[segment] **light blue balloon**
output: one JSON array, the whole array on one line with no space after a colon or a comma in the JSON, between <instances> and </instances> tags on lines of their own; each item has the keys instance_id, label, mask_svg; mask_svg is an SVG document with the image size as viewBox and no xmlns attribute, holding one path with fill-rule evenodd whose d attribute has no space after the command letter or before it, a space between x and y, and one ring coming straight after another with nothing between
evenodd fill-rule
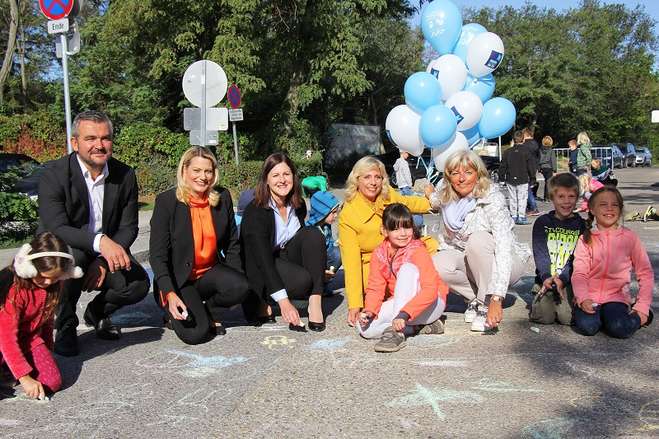
<instances>
[{"instance_id":1,"label":"light blue balloon","mask_svg":"<svg viewBox=\"0 0 659 439\"><path fill-rule=\"evenodd\" d=\"M513 104L507 99L501 97L497 97L489 100L484 104L481 118L478 126L480 135L486 139L492 139L507 133L513 127L516 117L516 110Z\"/></svg>"},{"instance_id":2,"label":"light blue balloon","mask_svg":"<svg viewBox=\"0 0 659 439\"><path fill-rule=\"evenodd\" d=\"M429 73L423 72L417 72L410 76L405 83L404 90L405 101L407 105L420 115L428 108L441 103L442 91L441 86L435 77Z\"/></svg>"},{"instance_id":3,"label":"light blue balloon","mask_svg":"<svg viewBox=\"0 0 659 439\"><path fill-rule=\"evenodd\" d=\"M474 126L473 127L466 130L462 131L463 134L467 140L468 145L471 146L481 139L481 136L479 132L478 124Z\"/></svg>"},{"instance_id":4,"label":"light blue balloon","mask_svg":"<svg viewBox=\"0 0 659 439\"><path fill-rule=\"evenodd\" d=\"M478 96L483 103L487 102L492 96L494 92L496 83L494 76L491 74L486 75L482 77L478 78L468 74L465 84L464 90L472 92Z\"/></svg>"},{"instance_id":5,"label":"light blue balloon","mask_svg":"<svg viewBox=\"0 0 659 439\"><path fill-rule=\"evenodd\" d=\"M456 131L457 125L457 120L454 114L450 109L443 105L436 105L429 108L422 114L420 124L420 132L423 143L430 148L436 148L440 147L453 137Z\"/></svg>"},{"instance_id":6,"label":"light blue balloon","mask_svg":"<svg viewBox=\"0 0 659 439\"><path fill-rule=\"evenodd\" d=\"M424 9L421 16L421 26L424 37L441 56L452 52L460 36L462 29L462 19L461 14L457 6L449 0L435 0L427 5Z\"/></svg>"},{"instance_id":7,"label":"light blue balloon","mask_svg":"<svg viewBox=\"0 0 659 439\"><path fill-rule=\"evenodd\" d=\"M466 60L467 56L468 46L476 35L487 31L485 27L477 23L468 23L462 27L460 35L456 45L453 51L454 54L462 59L462 61L466 64Z\"/></svg>"}]
</instances>

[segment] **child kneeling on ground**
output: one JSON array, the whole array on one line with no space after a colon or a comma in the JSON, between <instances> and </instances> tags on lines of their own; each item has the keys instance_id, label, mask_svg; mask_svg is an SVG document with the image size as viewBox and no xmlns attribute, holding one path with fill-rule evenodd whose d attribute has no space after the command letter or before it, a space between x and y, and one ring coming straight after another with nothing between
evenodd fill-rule
<instances>
[{"instance_id":1,"label":"child kneeling on ground","mask_svg":"<svg viewBox=\"0 0 659 439\"><path fill-rule=\"evenodd\" d=\"M448 287L440 278L415 225L411 213L407 207L399 203L394 203L385 208L382 219L382 233L386 239L371 254L369 279L365 294L365 305L360 316L357 328L363 338L381 338L374 348L376 352L395 352L404 347L406 337L414 335L420 332L424 334L442 334L444 329L440 318L445 308Z\"/></svg>"},{"instance_id":2,"label":"child kneeling on ground","mask_svg":"<svg viewBox=\"0 0 659 439\"><path fill-rule=\"evenodd\" d=\"M542 324L553 324L557 319L560 324L570 325L572 318L572 306L573 296L570 281L572 270L573 253L579 237L585 229L585 221L574 211L579 195L579 180L571 173L554 174L548 181L548 194L554 207L552 211L539 217L534 224L532 235L533 252L536 268L536 286L538 291L531 305L530 320Z\"/></svg>"},{"instance_id":3,"label":"child kneeling on ground","mask_svg":"<svg viewBox=\"0 0 659 439\"><path fill-rule=\"evenodd\" d=\"M45 232L33 239L31 243L23 245L14 259L14 264L0 271L0 364L6 364L14 377L19 381L28 398L45 399L47 395L59 391L62 383L60 371L52 355L54 316L62 291L64 279L82 277L82 270L74 265L74 259L64 241L49 232Z\"/></svg>"},{"instance_id":4,"label":"child kneeling on ground","mask_svg":"<svg viewBox=\"0 0 659 439\"><path fill-rule=\"evenodd\" d=\"M328 296L333 295L336 290L344 288L345 282L344 271L339 269L342 265L339 247L335 243L333 237L331 224L334 222L338 214L340 203L336 197L330 192L323 191L319 191L314 193L310 200L310 211L309 218L306 222L306 226L313 226L319 228L325 239L327 257L325 271L324 295Z\"/></svg>"},{"instance_id":5,"label":"child kneeling on ground","mask_svg":"<svg viewBox=\"0 0 659 439\"><path fill-rule=\"evenodd\" d=\"M623 202L622 196L618 190L611 186L606 186L593 193L589 201L589 210L586 228L576 247L572 283L577 307L574 311L574 323L578 331L584 335L592 336L602 329L609 335L616 338L629 338L641 327L651 324L653 315L651 309L654 281L653 271L648 255L639 238L632 230L620 225ZM640 288L635 302L630 295L631 269L634 269Z\"/></svg>"}]
</instances>

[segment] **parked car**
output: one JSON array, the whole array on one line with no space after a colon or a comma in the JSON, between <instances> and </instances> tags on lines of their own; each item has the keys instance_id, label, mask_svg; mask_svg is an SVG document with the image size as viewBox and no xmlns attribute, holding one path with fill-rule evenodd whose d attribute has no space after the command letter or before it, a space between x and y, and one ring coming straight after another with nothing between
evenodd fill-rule
<instances>
[{"instance_id":1,"label":"parked car","mask_svg":"<svg viewBox=\"0 0 659 439\"><path fill-rule=\"evenodd\" d=\"M613 168L623 168L625 163L625 158L619 147L615 144L611 144L612 155L613 163Z\"/></svg>"},{"instance_id":2,"label":"parked car","mask_svg":"<svg viewBox=\"0 0 659 439\"><path fill-rule=\"evenodd\" d=\"M635 146L631 143L623 143L618 145L621 151L625 158L623 163L623 167L634 167L636 162L636 153Z\"/></svg>"},{"instance_id":3,"label":"parked car","mask_svg":"<svg viewBox=\"0 0 659 439\"><path fill-rule=\"evenodd\" d=\"M44 170L44 166L34 159L24 154L6 153L0 153L0 174L4 174L14 169L20 178L8 189L11 192L22 193L35 198L38 194L38 190L39 180Z\"/></svg>"},{"instance_id":4,"label":"parked car","mask_svg":"<svg viewBox=\"0 0 659 439\"><path fill-rule=\"evenodd\" d=\"M636 147L636 160L635 162L636 166L648 166L648 167L652 165L652 155L650 151L647 147Z\"/></svg>"}]
</instances>

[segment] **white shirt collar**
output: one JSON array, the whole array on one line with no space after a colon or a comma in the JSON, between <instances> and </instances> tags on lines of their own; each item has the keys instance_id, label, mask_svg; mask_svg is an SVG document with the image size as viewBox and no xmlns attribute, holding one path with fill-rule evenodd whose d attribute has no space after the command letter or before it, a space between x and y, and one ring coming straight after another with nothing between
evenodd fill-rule
<instances>
[{"instance_id":1,"label":"white shirt collar","mask_svg":"<svg viewBox=\"0 0 659 439\"><path fill-rule=\"evenodd\" d=\"M90 172L85 164L76 152L76 157L80 166L83 177L87 180L87 179L92 180ZM108 166L106 162L101 173L94 182L96 182L106 179L109 174Z\"/></svg>"}]
</instances>

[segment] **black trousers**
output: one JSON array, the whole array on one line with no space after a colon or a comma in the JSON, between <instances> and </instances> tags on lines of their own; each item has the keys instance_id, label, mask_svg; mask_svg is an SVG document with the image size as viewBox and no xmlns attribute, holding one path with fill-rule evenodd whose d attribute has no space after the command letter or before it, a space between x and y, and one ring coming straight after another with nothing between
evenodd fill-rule
<instances>
[{"instance_id":1,"label":"black trousers","mask_svg":"<svg viewBox=\"0 0 659 439\"><path fill-rule=\"evenodd\" d=\"M549 201L548 194L548 187L547 183L549 179L553 176L553 170L550 168L541 168L541 172L544 178L544 193L543 198L545 202Z\"/></svg>"},{"instance_id":2,"label":"black trousers","mask_svg":"<svg viewBox=\"0 0 659 439\"><path fill-rule=\"evenodd\" d=\"M166 308L175 333L186 344L197 344L202 343L210 339L213 333L212 321L219 321L219 308L227 308L241 303L246 299L248 292L248 285L246 276L222 263L218 263L197 280L186 282L177 293L187 308L188 320L175 320Z\"/></svg>"},{"instance_id":3,"label":"black trousers","mask_svg":"<svg viewBox=\"0 0 659 439\"><path fill-rule=\"evenodd\" d=\"M315 227L304 227L299 229L295 236L287 243L284 248L274 254L275 267L283 282L289 298L295 300L306 300L312 295L322 295L324 290L324 275L327 255L325 245L325 240L321 232ZM260 293L251 293L243 307L246 318L250 320L256 317L259 311L270 298L266 293L267 287Z\"/></svg>"},{"instance_id":4,"label":"black trousers","mask_svg":"<svg viewBox=\"0 0 659 439\"><path fill-rule=\"evenodd\" d=\"M102 318L109 316L121 307L139 302L147 295L150 285L148 274L130 253L131 269L118 271L112 274L108 271L99 293L88 305L95 316ZM57 339L68 336L76 336L76 330L79 320L76 314L77 303L81 295L82 279L69 279L64 286L63 296L59 305L55 325L57 332ZM73 254L76 264L86 271L89 266L97 257L73 248Z\"/></svg>"}]
</instances>

